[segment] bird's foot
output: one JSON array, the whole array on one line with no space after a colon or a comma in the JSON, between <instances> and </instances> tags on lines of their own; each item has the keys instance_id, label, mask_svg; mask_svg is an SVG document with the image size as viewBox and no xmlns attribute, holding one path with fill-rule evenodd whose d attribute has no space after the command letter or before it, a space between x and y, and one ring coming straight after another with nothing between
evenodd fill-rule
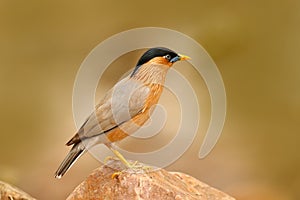
<instances>
[{"instance_id":1,"label":"bird's foot","mask_svg":"<svg viewBox=\"0 0 300 200\"><path fill-rule=\"evenodd\" d=\"M114 172L111 176L112 179L118 178L121 174L125 172L130 173L141 173L150 172L153 168L150 166L146 166L141 163L137 162L139 161L136 161L132 162L128 162L125 169L122 169L124 170ZM114 158L113 158L114 160L116 159Z\"/></svg>"},{"instance_id":2,"label":"bird's foot","mask_svg":"<svg viewBox=\"0 0 300 200\"><path fill-rule=\"evenodd\" d=\"M111 156L107 156L103 161L104 165L105 165L111 160L116 160L116 158Z\"/></svg>"},{"instance_id":3,"label":"bird's foot","mask_svg":"<svg viewBox=\"0 0 300 200\"><path fill-rule=\"evenodd\" d=\"M114 172L111 176L112 180L113 179L120 177L118 176L121 175L123 171L117 171L119 172Z\"/></svg>"},{"instance_id":4,"label":"bird's foot","mask_svg":"<svg viewBox=\"0 0 300 200\"><path fill-rule=\"evenodd\" d=\"M129 169L134 171L135 172L141 171L146 172L148 172L153 169L152 168L151 166L146 166L141 163L137 161L132 162L134 163L128 163L130 164L126 167Z\"/></svg>"},{"instance_id":5,"label":"bird's foot","mask_svg":"<svg viewBox=\"0 0 300 200\"><path fill-rule=\"evenodd\" d=\"M135 172L143 170L141 171L148 171L152 169L150 166L145 166L141 163L140 163L137 161L133 162L133 163L129 161L127 161L121 153L115 149L113 149L109 144L108 146L111 150L117 157L127 168L127 169L131 169ZM108 157L108 159L114 159L116 158ZM107 160L106 158L105 160Z\"/></svg>"}]
</instances>

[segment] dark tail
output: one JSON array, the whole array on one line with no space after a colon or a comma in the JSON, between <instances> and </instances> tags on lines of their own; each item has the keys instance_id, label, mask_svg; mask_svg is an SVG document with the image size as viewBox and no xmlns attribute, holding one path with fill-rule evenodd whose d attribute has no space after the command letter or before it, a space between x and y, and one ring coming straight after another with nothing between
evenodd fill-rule
<instances>
[{"instance_id":1,"label":"dark tail","mask_svg":"<svg viewBox=\"0 0 300 200\"><path fill-rule=\"evenodd\" d=\"M80 144L82 143L76 143L78 144L74 144L74 145L63 161L60 165L56 172L55 173L55 178L60 179L68 170L74 163L84 152L85 150L84 145Z\"/></svg>"}]
</instances>

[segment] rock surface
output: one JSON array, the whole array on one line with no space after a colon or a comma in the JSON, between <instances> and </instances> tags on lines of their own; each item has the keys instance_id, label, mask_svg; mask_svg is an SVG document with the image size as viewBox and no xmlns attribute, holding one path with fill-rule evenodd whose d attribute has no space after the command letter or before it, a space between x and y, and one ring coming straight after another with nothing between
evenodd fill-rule
<instances>
[{"instance_id":1,"label":"rock surface","mask_svg":"<svg viewBox=\"0 0 300 200\"><path fill-rule=\"evenodd\" d=\"M21 190L17 188L6 183L0 181L0 200L35 200L35 199Z\"/></svg>"},{"instance_id":2,"label":"rock surface","mask_svg":"<svg viewBox=\"0 0 300 200\"><path fill-rule=\"evenodd\" d=\"M104 199L102 200L115 199L126 200L137 199L156 199L154 200L162 199L167 200L171 199L182 200L194 200L198 199L205 200L234 200L234 198L216 189L211 187L188 175L177 172L169 172L163 169L151 170L144 170L145 166L140 163L136 170L129 169L125 169L120 161L112 160L107 164L95 170L79 185L75 189L66 200L96 200ZM121 173L112 178L112 174L122 171Z\"/></svg>"}]
</instances>

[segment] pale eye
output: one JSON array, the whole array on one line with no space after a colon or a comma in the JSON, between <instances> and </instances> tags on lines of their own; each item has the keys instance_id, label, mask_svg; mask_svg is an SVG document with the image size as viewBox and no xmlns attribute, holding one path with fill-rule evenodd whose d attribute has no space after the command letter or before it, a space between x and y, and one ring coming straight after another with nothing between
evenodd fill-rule
<instances>
[{"instance_id":1,"label":"pale eye","mask_svg":"<svg viewBox=\"0 0 300 200\"><path fill-rule=\"evenodd\" d=\"M170 61L171 60L171 56L168 54L163 57Z\"/></svg>"}]
</instances>

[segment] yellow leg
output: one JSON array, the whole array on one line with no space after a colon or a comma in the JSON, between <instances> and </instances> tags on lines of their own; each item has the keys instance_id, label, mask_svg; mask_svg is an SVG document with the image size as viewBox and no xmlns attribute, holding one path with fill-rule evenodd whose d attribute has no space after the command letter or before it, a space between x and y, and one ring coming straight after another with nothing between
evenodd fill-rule
<instances>
[{"instance_id":1,"label":"yellow leg","mask_svg":"<svg viewBox=\"0 0 300 200\"><path fill-rule=\"evenodd\" d=\"M104 159L103 163L106 164L107 164L108 161L113 159L113 157L112 156L108 156Z\"/></svg>"},{"instance_id":2,"label":"yellow leg","mask_svg":"<svg viewBox=\"0 0 300 200\"><path fill-rule=\"evenodd\" d=\"M148 166L139 165L138 162L139 161L136 161L133 163L132 164L127 161L120 152L115 149L112 148L111 144L106 144L106 145L118 158L126 167L131 169L138 170L143 169L141 170L148 171L152 169L152 167ZM121 173L122 174L123 169L122 171L117 172L113 173L111 177L113 178L113 179L118 177ZM106 161L112 157L108 157L104 160Z\"/></svg>"},{"instance_id":3,"label":"yellow leg","mask_svg":"<svg viewBox=\"0 0 300 200\"><path fill-rule=\"evenodd\" d=\"M131 168L132 167L130 163L125 159L121 153L116 150L111 148L112 151L120 160L126 167Z\"/></svg>"},{"instance_id":4,"label":"yellow leg","mask_svg":"<svg viewBox=\"0 0 300 200\"><path fill-rule=\"evenodd\" d=\"M111 149L113 152L120 160L126 167L133 169L142 169L148 171L152 169L152 167L148 166L141 166L141 168L138 164L138 161L136 161L132 164L131 164L125 159L121 153L116 150L111 148Z\"/></svg>"},{"instance_id":5,"label":"yellow leg","mask_svg":"<svg viewBox=\"0 0 300 200\"><path fill-rule=\"evenodd\" d=\"M132 166L123 156L120 152L113 148L112 148L111 144L106 144L106 145L119 159L126 167L131 168L132 168Z\"/></svg>"}]
</instances>

